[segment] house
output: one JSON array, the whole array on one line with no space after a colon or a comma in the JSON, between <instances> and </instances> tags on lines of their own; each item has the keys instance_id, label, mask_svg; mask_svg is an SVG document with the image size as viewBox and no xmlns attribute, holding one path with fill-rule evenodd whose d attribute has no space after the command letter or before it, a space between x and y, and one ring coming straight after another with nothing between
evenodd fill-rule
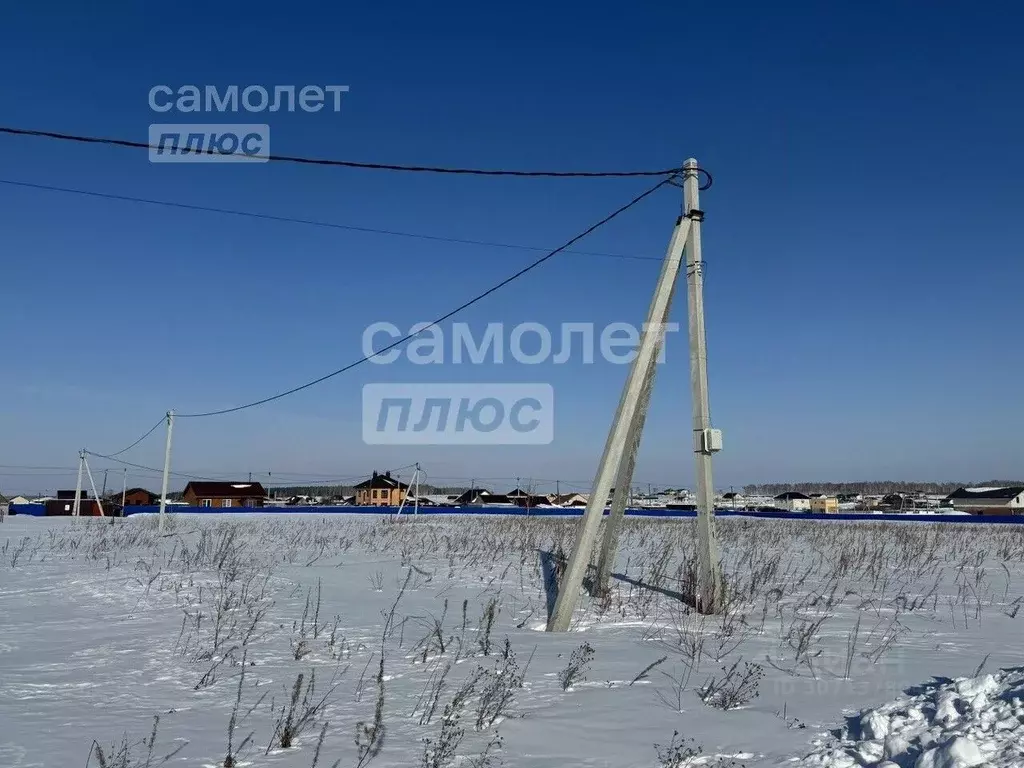
<instances>
[{"instance_id":1,"label":"house","mask_svg":"<svg viewBox=\"0 0 1024 768\"><path fill-rule=\"evenodd\" d=\"M564 507L586 507L588 500L586 495L576 492L552 495L550 498L550 503Z\"/></svg>"},{"instance_id":2,"label":"house","mask_svg":"<svg viewBox=\"0 0 1024 768\"><path fill-rule=\"evenodd\" d=\"M452 504L457 506L478 505L482 503L483 497L492 495L488 489L482 488L469 488L457 496L452 500Z\"/></svg>"},{"instance_id":3,"label":"house","mask_svg":"<svg viewBox=\"0 0 1024 768\"><path fill-rule=\"evenodd\" d=\"M219 508L242 507L261 508L263 504L266 492L263 486L257 482L190 481L186 486L183 495L184 502L189 506L210 507Z\"/></svg>"},{"instance_id":4,"label":"house","mask_svg":"<svg viewBox=\"0 0 1024 768\"><path fill-rule=\"evenodd\" d=\"M839 512L839 501L837 497L820 494L813 494L809 500L811 512L815 513L834 514Z\"/></svg>"},{"instance_id":5,"label":"house","mask_svg":"<svg viewBox=\"0 0 1024 768\"><path fill-rule=\"evenodd\" d=\"M958 510L984 515L989 514L1017 515L1024 514L1024 486L1012 486L1010 487L988 487L960 488L948 495L947 500Z\"/></svg>"},{"instance_id":6,"label":"house","mask_svg":"<svg viewBox=\"0 0 1024 768\"><path fill-rule=\"evenodd\" d=\"M370 479L354 486L356 493L355 502L357 506L400 506L403 496L407 493L409 486L391 477L390 471L380 474L374 471Z\"/></svg>"},{"instance_id":7,"label":"house","mask_svg":"<svg viewBox=\"0 0 1024 768\"><path fill-rule=\"evenodd\" d=\"M747 500L742 493L731 491L722 494L719 506L725 509L741 509L747 504Z\"/></svg>"},{"instance_id":8,"label":"house","mask_svg":"<svg viewBox=\"0 0 1024 768\"><path fill-rule=\"evenodd\" d=\"M505 494L486 493L482 495L478 498L477 503L484 506L496 506L509 507L516 506L516 503Z\"/></svg>"},{"instance_id":9,"label":"house","mask_svg":"<svg viewBox=\"0 0 1024 768\"><path fill-rule=\"evenodd\" d=\"M74 506L76 494L75 490L59 490L54 498L50 498L44 501L47 516L70 516L74 514ZM81 491L79 497L79 516L101 516L101 508L96 499L90 498L88 492Z\"/></svg>"},{"instance_id":10,"label":"house","mask_svg":"<svg viewBox=\"0 0 1024 768\"><path fill-rule=\"evenodd\" d=\"M124 494L124 506L151 506L159 503L159 495L151 492L143 488L130 488ZM114 497L115 501L120 502L120 497L115 494Z\"/></svg>"},{"instance_id":11,"label":"house","mask_svg":"<svg viewBox=\"0 0 1024 768\"><path fill-rule=\"evenodd\" d=\"M23 496L19 495L14 497L9 500L9 505L15 505L28 504L33 502L31 500Z\"/></svg>"},{"instance_id":12,"label":"house","mask_svg":"<svg viewBox=\"0 0 1024 768\"><path fill-rule=\"evenodd\" d=\"M459 495L449 494L427 494L420 497L422 505L426 501L430 506L447 507L453 506Z\"/></svg>"},{"instance_id":13,"label":"house","mask_svg":"<svg viewBox=\"0 0 1024 768\"><path fill-rule=\"evenodd\" d=\"M789 491L776 495L774 498L775 505L780 508L795 512L799 511L804 512L811 510L810 498L808 495L795 491Z\"/></svg>"},{"instance_id":14,"label":"house","mask_svg":"<svg viewBox=\"0 0 1024 768\"><path fill-rule=\"evenodd\" d=\"M517 506L525 508L548 507L552 505L547 496L535 495L524 495L517 498L513 498L510 493L506 498Z\"/></svg>"},{"instance_id":15,"label":"house","mask_svg":"<svg viewBox=\"0 0 1024 768\"><path fill-rule=\"evenodd\" d=\"M908 494L900 492L886 494L882 497L878 506L891 511L902 512L908 510L913 510L915 507L914 499Z\"/></svg>"}]
</instances>

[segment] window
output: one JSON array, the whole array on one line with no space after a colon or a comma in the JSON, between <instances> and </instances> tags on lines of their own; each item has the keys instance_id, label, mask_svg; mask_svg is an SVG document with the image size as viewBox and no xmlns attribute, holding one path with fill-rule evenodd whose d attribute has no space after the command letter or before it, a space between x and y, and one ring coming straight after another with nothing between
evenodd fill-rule
<instances>
[{"instance_id":1,"label":"window","mask_svg":"<svg viewBox=\"0 0 1024 768\"><path fill-rule=\"evenodd\" d=\"M377 490L373 490L372 493L372 498L377 499L378 497L378 492Z\"/></svg>"},{"instance_id":2,"label":"window","mask_svg":"<svg viewBox=\"0 0 1024 768\"><path fill-rule=\"evenodd\" d=\"M233 506L233 500L229 499L223 499L222 502L222 506L225 507L229 507Z\"/></svg>"},{"instance_id":3,"label":"window","mask_svg":"<svg viewBox=\"0 0 1024 768\"><path fill-rule=\"evenodd\" d=\"M211 507L212 505L212 500L210 499L203 499L201 503L202 508L203 507Z\"/></svg>"}]
</instances>

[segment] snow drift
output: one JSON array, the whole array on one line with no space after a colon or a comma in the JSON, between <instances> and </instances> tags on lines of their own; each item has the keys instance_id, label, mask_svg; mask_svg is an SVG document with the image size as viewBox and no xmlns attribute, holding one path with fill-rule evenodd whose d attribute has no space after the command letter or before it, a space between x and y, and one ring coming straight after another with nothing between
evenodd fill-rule
<instances>
[{"instance_id":1,"label":"snow drift","mask_svg":"<svg viewBox=\"0 0 1024 768\"><path fill-rule=\"evenodd\" d=\"M817 751L798 763L803 766L826 766L830 768L852 768L856 766L876 766L880 768L970 768L974 766L994 766L998 768L1019 768L1024 765L1024 666L971 678L939 679L887 704L850 718L838 735L838 741L820 745Z\"/></svg>"}]
</instances>

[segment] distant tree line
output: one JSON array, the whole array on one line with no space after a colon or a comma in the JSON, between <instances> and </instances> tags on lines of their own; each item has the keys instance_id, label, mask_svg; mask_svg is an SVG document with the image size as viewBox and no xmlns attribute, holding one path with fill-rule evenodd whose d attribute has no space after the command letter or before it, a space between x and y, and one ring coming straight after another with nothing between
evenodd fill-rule
<instances>
[{"instance_id":1,"label":"distant tree line","mask_svg":"<svg viewBox=\"0 0 1024 768\"><path fill-rule=\"evenodd\" d=\"M1024 486L1024 481L993 480L976 482L924 482L888 480L883 481L849 482L818 482L751 484L743 486L744 493L748 495L769 495L774 496L787 491L798 491L804 493L820 493L832 495L845 494L854 494L881 495L893 493L907 493L918 492L928 494L948 494L962 487L991 486Z\"/></svg>"}]
</instances>

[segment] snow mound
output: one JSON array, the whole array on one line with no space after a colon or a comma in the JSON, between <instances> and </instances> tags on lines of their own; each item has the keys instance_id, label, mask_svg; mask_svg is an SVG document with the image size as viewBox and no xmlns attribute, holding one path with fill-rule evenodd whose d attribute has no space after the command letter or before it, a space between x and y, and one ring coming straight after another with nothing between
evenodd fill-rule
<instances>
[{"instance_id":1,"label":"snow mound","mask_svg":"<svg viewBox=\"0 0 1024 768\"><path fill-rule=\"evenodd\" d=\"M1024 666L971 678L946 679L908 691L906 695L880 707L849 717L836 742L821 744L815 752L799 761L795 765L834 768L857 768L864 765L882 768L971 768L975 766L991 766L995 768L1019 768L1024 765Z\"/></svg>"}]
</instances>

